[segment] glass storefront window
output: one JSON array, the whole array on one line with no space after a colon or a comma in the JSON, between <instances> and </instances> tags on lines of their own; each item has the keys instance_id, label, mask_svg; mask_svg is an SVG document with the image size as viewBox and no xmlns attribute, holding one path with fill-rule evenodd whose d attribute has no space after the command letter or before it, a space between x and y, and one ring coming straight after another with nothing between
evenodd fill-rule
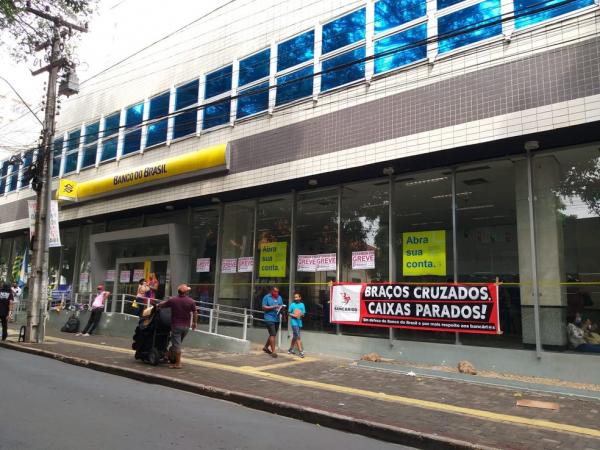
<instances>
[{"instance_id":1,"label":"glass storefront window","mask_svg":"<svg viewBox=\"0 0 600 450\"><path fill-rule=\"evenodd\" d=\"M13 239L8 237L3 237L0 241L0 281L4 282L8 280L10 271L9 269Z\"/></svg>"},{"instance_id":2,"label":"glass storefront window","mask_svg":"<svg viewBox=\"0 0 600 450\"><path fill-rule=\"evenodd\" d=\"M244 308L252 308L252 294L251 290L252 280L252 270L239 273L237 265L239 258L253 258L253 252L255 201L242 202L224 205L224 215L221 254L221 266L216 269L220 271L219 296L219 303Z\"/></svg>"},{"instance_id":3,"label":"glass storefront window","mask_svg":"<svg viewBox=\"0 0 600 450\"><path fill-rule=\"evenodd\" d=\"M360 283L365 282L384 282L390 280L389 267L389 204L390 200L389 182L386 178L374 181L343 186L342 192L341 223L341 259L339 263L341 268L341 281ZM387 335L388 330L380 328L342 326L342 332L349 333ZM374 255L374 263L364 263L365 259L370 261Z\"/></svg>"},{"instance_id":4,"label":"glass storefront window","mask_svg":"<svg viewBox=\"0 0 600 450\"><path fill-rule=\"evenodd\" d=\"M452 209L452 174L447 171L438 170L397 177L395 181L394 202L394 243L397 281L423 283L444 283L453 281ZM394 331L397 338L444 342L455 342L454 333L415 331L398 329ZM425 237L431 245L427 247L414 244Z\"/></svg>"},{"instance_id":5,"label":"glass storefront window","mask_svg":"<svg viewBox=\"0 0 600 450\"><path fill-rule=\"evenodd\" d=\"M536 155L533 159L535 225L537 249L538 283L540 294L540 326L543 346L547 349L567 349L583 352L590 350L589 345L599 345L598 326L600 319L600 289L598 285L600 278L600 245L598 238L600 227L600 156L597 145ZM583 340L576 337L575 326L584 332Z\"/></svg>"},{"instance_id":6,"label":"glass storefront window","mask_svg":"<svg viewBox=\"0 0 600 450\"><path fill-rule=\"evenodd\" d=\"M219 212L216 208L206 209L196 208L192 210L191 223L191 274L189 282L192 288L191 296L197 300L201 301L204 308L214 303L215 281L219 225ZM208 314L204 310L201 314Z\"/></svg>"},{"instance_id":7,"label":"glass storefront window","mask_svg":"<svg viewBox=\"0 0 600 450\"><path fill-rule=\"evenodd\" d=\"M499 307L502 335L477 335L461 334L461 341L467 344L509 346L522 347L522 339L521 294L519 286L519 255L517 235L517 225L514 162L506 160L486 163L475 167L461 167L456 173L457 265L459 282L492 283L498 280L502 283L499 288Z\"/></svg>"},{"instance_id":8,"label":"glass storefront window","mask_svg":"<svg viewBox=\"0 0 600 450\"><path fill-rule=\"evenodd\" d=\"M74 280L75 270L75 260L79 238L79 228L73 228L69 229L65 229L61 230L62 256L61 262L60 281L60 285L74 285L76 280Z\"/></svg>"},{"instance_id":9,"label":"glass storefront window","mask_svg":"<svg viewBox=\"0 0 600 450\"><path fill-rule=\"evenodd\" d=\"M270 287L279 286L281 296L287 305L290 296L289 287L289 257L291 238L291 199L288 195L282 198L260 199L257 208L256 235L256 246L254 296L254 309L262 309L262 298L270 291Z\"/></svg>"},{"instance_id":10,"label":"glass storefront window","mask_svg":"<svg viewBox=\"0 0 600 450\"><path fill-rule=\"evenodd\" d=\"M329 322L329 288L328 283L336 280L336 267L315 269L299 262L300 255L305 256L325 255L336 254L338 245L338 189L330 189L318 191L310 191L297 194L296 223L296 264L295 289L300 291L306 308L306 314L302 324L306 329L319 330L333 330L334 328Z\"/></svg>"}]
</instances>

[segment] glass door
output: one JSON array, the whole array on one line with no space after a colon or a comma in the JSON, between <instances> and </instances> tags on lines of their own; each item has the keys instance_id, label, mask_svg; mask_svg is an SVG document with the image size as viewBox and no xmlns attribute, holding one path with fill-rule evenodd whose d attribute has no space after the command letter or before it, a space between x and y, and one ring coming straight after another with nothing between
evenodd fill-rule
<instances>
[{"instance_id":1,"label":"glass door","mask_svg":"<svg viewBox=\"0 0 600 450\"><path fill-rule=\"evenodd\" d=\"M116 303L112 311L122 312L129 314L138 315L140 310L131 306L137 294L139 283L143 279L150 285L150 281L154 279L154 298L161 300L169 296L171 292L170 280L169 263L168 258L163 256L157 257L149 257L121 258L117 259L114 280L114 290L113 297Z\"/></svg>"}]
</instances>

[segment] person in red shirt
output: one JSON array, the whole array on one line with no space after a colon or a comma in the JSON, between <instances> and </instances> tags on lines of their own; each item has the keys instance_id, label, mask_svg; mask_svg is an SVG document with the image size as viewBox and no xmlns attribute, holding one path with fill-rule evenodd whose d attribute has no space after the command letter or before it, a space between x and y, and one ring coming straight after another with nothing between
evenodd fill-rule
<instances>
[{"instance_id":1,"label":"person in red shirt","mask_svg":"<svg viewBox=\"0 0 600 450\"><path fill-rule=\"evenodd\" d=\"M182 368L181 359L182 352L181 348L183 340L189 331L190 327L190 319L191 321L191 328L195 331L197 324L197 313L195 301L187 295L191 288L183 283L178 288L178 296L170 298L163 302L159 303L158 308L171 308L171 335L172 347L175 354L176 363L169 367L176 369Z\"/></svg>"}]
</instances>

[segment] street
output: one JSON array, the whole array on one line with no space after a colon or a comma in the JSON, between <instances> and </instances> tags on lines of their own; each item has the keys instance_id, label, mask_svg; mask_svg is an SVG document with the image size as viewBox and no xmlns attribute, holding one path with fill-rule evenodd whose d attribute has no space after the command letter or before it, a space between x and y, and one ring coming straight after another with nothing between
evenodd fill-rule
<instances>
[{"instance_id":1,"label":"street","mask_svg":"<svg viewBox=\"0 0 600 450\"><path fill-rule=\"evenodd\" d=\"M410 448L369 439L362 436L345 433L250 409L230 403L183 392L160 386L147 384L14 351L0 349L0 376L3 381L3 400L0 409L0 449L22 449L163 449L167 448L226 449L358 449L406 449ZM275 384L274 389L282 389L281 385Z\"/></svg>"}]
</instances>

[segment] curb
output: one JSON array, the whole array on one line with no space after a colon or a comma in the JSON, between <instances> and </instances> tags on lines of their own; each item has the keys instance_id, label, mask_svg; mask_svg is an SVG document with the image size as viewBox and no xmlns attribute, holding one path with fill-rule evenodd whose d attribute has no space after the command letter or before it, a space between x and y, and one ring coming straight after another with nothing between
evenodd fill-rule
<instances>
[{"instance_id":1,"label":"curb","mask_svg":"<svg viewBox=\"0 0 600 450\"><path fill-rule=\"evenodd\" d=\"M363 435L371 438L426 450L498 450L492 447L479 445L439 435L420 432L395 426L378 423L304 406L282 402L249 394L191 382L158 374L152 374L145 372L98 362L8 342L0 342L0 347L57 360L61 362L148 383L155 384L209 397L239 404L249 408L263 411L346 432Z\"/></svg>"}]
</instances>

